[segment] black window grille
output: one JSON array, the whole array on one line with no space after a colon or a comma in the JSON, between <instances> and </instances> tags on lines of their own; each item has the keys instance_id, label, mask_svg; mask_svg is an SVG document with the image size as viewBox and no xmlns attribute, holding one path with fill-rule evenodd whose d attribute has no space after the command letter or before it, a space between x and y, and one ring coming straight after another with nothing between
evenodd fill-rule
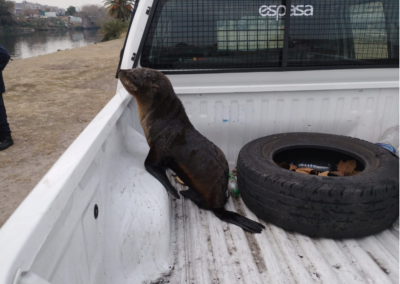
<instances>
[{"instance_id":1,"label":"black window grille","mask_svg":"<svg viewBox=\"0 0 400 284\"><path fill-rule=\"evenodd\" d=\"M368 66L398 66L399 60L399 0L372 1L364 0L294 0L286 7L286 1L266 0L159 0L141 51L140 66L167 71L221 70L251 68L267 68L278 69L321 66L325 67Z\"/></svg>"},{"instance_id":2,"label":"black window grille","mask_svg":"<svg viewBox=\"0 0 400 284\"><path fill-rule=\"evenodd\" d=\"M398 27L399 16L398 12L399 1L387 0L383 1L347 0L316 0L306 2L313 7L313 16L301 17L291 17L290 25L288 51L288 67L318 66L334 66L399 64L398 50L399 46ZM292 6L298 7L303 4L305 0L292 0Z\"/></svg>"}]
</instances>

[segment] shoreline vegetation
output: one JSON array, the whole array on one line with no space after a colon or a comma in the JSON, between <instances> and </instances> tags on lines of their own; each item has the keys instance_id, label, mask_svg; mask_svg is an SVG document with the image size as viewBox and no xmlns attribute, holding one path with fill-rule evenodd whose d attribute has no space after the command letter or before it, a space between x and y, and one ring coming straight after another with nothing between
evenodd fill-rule
<instances>
[{"instance_id":1,"label":"shoreline vegetation","mask_svg":"<svg viewBox=\"0 0 400 284\"><path fill-rule=\"evenodd\" d=\"M58 30L77 30L98 29L110 19L104 6L96 5L83 5L78 12L71 6L66 11L57 7L49 7L23 1L22 6L18 6L18 12L16 9L16 3L5 0L0 0L0 33L17 32L51 31Z\"/></svg>"},{"instance_id":2,"label":"shoreline vegetation","mask_svg":"<svg viewBox=\"0 0 400 284\"><path fill-rule=\"evenodd\" d=\"M79 26L77 27L46 27L42 28L28 27L0 27L0 34L13 33L17 32L20 33L27 33L39 31L57 31L62 30L66 31L71 30L99 30L102 28L98 27L83 27Z\"/></svg>"},{"instance_id":3,"label":"shoreline vegetation","mask_svg":"<svg viewBox=\"0 0 400 284\"><path fill-rule=\"evenodd\" d=\"M32 19L29 21L20 22L17 24L0 26L0 33L8 33L17 32L26 33L38 31L44 31L67 30L87 30L100 29L102 25L97 25L88 21L83 19L82 23L68 23L66 17L58 17L62 19L55 18L47 19Z\"/></svg>"},{"instance_id":4,"label":"shoreline vegetation","mask_svg":"<svg viewBox=\"0 0 400 284\"><path fill-rule=\"evenodd\" d=\"M17 32L24 33L39 31L74 30L101 29L100 33L102 36L102 42L120 38L121 34L126 33L128 28L130 18L132 14L134 4L134 0L103 0L104 6L94 5L85 5L77 12L74 6L70 6L66 11L50 12L53 8L57 10L57 7L50 7L46 6L33 9L31 6L26 6L33 4L25 1L22 10L16 10L15 2L7 0L0 0L0 34L13 33ZM44 8L45 11L39 10Z\"/></svg>"}]
</instances>

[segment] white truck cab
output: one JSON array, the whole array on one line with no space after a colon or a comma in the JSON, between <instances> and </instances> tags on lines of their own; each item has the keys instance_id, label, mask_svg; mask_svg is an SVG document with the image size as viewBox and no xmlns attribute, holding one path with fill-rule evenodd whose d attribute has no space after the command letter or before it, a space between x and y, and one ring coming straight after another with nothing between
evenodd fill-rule
<instances>
[{"instance_id":1,"label":"white truck cab","mask_svg":"<svg viewBox=\"0 0 400 284\"><path fill-rule=\"evenodd\" d=\"M86 128L43 178L0 230L0 283L27 284L91 283L95 284L176 283L399 283L399 230L398 220L388 229L376 235L358 239L333 239L313 238L284 230L257 218L239 198L231 198L225 207L264 224L266 228L262 234L250 234L235 226L222 222L211 213L200 209L189 200L174 200L157 180L147 173L143 164L149 149L140 126L136 103L119 82L115 96ZM119 69L146 67L160 70L168 76L192 123L199 131L223 150L231 168L235 167L239 151L247 142L266 135L288 132L315 132L350 136L376 143L386 130L399 125L399 0L351 0L345 1L323 0L232 0L137 0L123 51Z\"/></svg>"}]
</instances>

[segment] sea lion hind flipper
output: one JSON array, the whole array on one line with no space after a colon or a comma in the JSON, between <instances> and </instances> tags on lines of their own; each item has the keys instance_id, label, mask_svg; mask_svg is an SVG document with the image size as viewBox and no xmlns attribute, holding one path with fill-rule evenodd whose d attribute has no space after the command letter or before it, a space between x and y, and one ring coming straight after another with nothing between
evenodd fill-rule
<instances>
[{"instance_id":1,"label":"sea lion hind flipper","mask_svg":"<svg viewBox=\"0 0 400 284\"><path fill-rule=\"evenodd\" d=\"M151 147L150 151L146 159L144 164L147 171L157 179L166 189L169 192L177 199L181 199L177 191L172 185L167 176L165 168L159 165L162 159L154 147Z\"/></svg>"},{"instance_id":2,"label":"sea lion hind flipper","mask_svg":"<svg viewBox=\"0 0 400 284\"><path fill-rule=\"evenodd\" d=\"M266 228L261 224L257 222L251 220L234 212L228 211L223 208L218 208L220 209L214 209L213 211L216 216L221 220L230 223L234 224L249 232L254 233L261 233L263 228L264 229Z\"/></svg>"}]
</instances>

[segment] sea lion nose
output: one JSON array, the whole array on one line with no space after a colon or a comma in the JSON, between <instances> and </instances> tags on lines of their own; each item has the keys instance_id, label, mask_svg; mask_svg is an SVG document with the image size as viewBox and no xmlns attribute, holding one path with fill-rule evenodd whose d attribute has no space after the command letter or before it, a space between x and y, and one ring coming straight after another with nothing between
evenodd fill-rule
<instances>
[{"instance_id":1,"label":"sea lion nose","mask_svg":"<svg viewBox=\"0 0 400 284\"><path fill-rule=\"evenodd\" d=\"M117 72L118 77L121 77L119 76L124 75L125 71L124 73L125 70L119 69Z\"/></svg>"}]
</instances>

